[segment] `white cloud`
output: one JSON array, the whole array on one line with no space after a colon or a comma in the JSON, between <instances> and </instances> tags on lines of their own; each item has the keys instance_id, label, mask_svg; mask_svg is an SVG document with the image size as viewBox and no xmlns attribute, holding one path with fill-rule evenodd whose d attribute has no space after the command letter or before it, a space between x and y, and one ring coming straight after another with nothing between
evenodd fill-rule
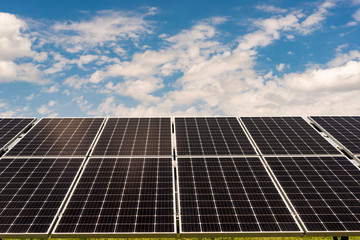
<instances>
[{"instance_id":1,"label":"white cloud","mask_svg":"<svg viewBox=\"0 0 360 240\"><path fill-rule=\"evenodd\" d=\"M348 26L355 26L359 23L357 22L360 22L360 8L356 10L356 11L352 16L354 20L355 21L351 21L346 24Z\"/></svg>"},{"instance_id":2,"label":"white cloud","mask_svg":"<svg viewBox=\"0 0 360 240\"><path fill-rule=\"evenodd\" d=\"M288 11L285 9L280 8L273 5L268 5L264 4L262 5L257 5L256 8L257 9L261 11L272 13L284 13Z\"/></svg>"},{"instance_id":3,"label":"white cloud","mask_svg":"<svg viewBox=\"0 0 360 240\"><path fill-rule=\"evenodd\" d=\"M159 89L163 88L162 80L158 78L145 78L147 79L128 80L124 82L118 83L114 85L111 81L105 87L109 90L114 91L118 94L124 96L130 96L135 99L139 101L144 103L159 102L161 98L153 96L152 97L151 93Z\"/></svg>"},{"instance_id":4,"label":"white cloud","mask_svg":"<svg viewBox=\"0 0 360 240\"><path fill-rule=\"evenodd\" d=\"M355 21L359 22L360 20L360 9L359 9L352 15Z\"/></svg>"},{"instance_id":5,"label":"white cloud","mask_svg":"<svg viewBox=\"0 0 360 240\"><path fill-rule=\"evenodd\" d=\"M44 104L40 106L37 110L38 113L45 116L50 117L57 117L58 115L59 114L53 111L55 110L48 108L54 106L56 103L57 102L52 100L47 103L49 104Z\"/></svg>"},{"instance_id":6,"label":"white cloud","mask_svg":"<svg viewBox=\"0 0 360 240\"><path fill-rule=\"evenodd\" d=\"M351 50L353 51L349 51L349 53L342 53L338 51L336 57L326 64L330 67L335 67L340 66L350 61L355 60L359 61L360 59L360 52L357 50ZM339 46L337 49L338 50Z\"/></svg>"},{"instance_id":7,"label":"white cloud","mask_svg":"<svg viewBox=\"0 0 360 240\"><path fill-rule=\"evenodd\" d=\"M57 103L55 100L52 100L48 102L48 106L52 107L53 106Z\"/></svg>"},{"instance_id":8,"label":"white cloud","mask_svg":"<svg viewBox=\"0 0 360 240\"><path fill-rule=\"evenodd\" d=\"M85 112L89 111L92 106L87 100L85 100L84 96L78 96L74 98L73 101L75 101L79 107L80 107L81 111Z\"/></svg>"},{"instance_id":9,"label":"white cloud","mask_svg":"<svg viewBox=\"0 0 360 240\"><path fill-rule=\"evenodd\" d=\"M42 74L34 63L26 63L18 64L13 61L23 57L34 57L35 60L43 60L44 58L43 54L34 52L31 51L31 40L21 32L27 28L27 26L25 22L12 14L0 12L0 82L24 81L42 84L48 82L47 80L42 78Z\"/></svg>"},{"instance_id":10,"label":"white cloud","mask_svg":"<svg viewBox=\"0 0 360 240\"><path fill-rule=\"evenodd\" d=\"M31 41L27 38L22 35L20 32L26 28L26 23L12 14L0 12L0 60L5 61L11 61L17 58L31 55Z\"/></svg>"},{"instance_id":11,"label":"white cloud","mask_svg":"<svg viewBox=\"0 0 360 240\"><path fill-rule=\"evenodd\" d=\"M293 30L299 26L299 19L293 14L289 14L284 17L270 18L263 20L254 22L256 25L261 28L261 29L251 33L244 35L240 40L239 49L244 50L250 49L258 47L263 47L268 45L274 41L280 38L280 31L288 31Z\"/></svg>"},{"instance_id":12,"label":"white cloud","mask_svg":"<svg viewBox=\"0 0 360 240\"><path fill-rule=\"evenodd\" d=\"M314 13L310 15L303 21L299 27L299 31L303 33L304 34L308 34L321 27L321 23L326 19L326 15L328 14L328 9L331 8L335 7L336 3L335 5L336 0L325 0L315 11Z\"/></svg>"},{"instance_id":13,"label":"white cloud","mask_svg":"<svg viewBox=\"0 0 360 240\"><path fill-rule=\"evenodd\" d=\"M159 105L153 106L147 106L140 104L135 107L127 107L121 103L117 103L116 99L113 95L109 97L106 97L103 101L95 110L90 110L86 113L93 116L160 116L168 116L170 112L168 111L172 108L166 103L163 103ZM181 110L177 111L172 111L171 114L173 116L178 116L176 115L184 116L184 115L188 116L195 115L193 116L209 115L209 112L206 110L200 110L195 107L190 107L182 111Z\"/></svg>"},{"instance_id":14,"label":"white cloud","mask_svg":"<svg viewBox=\"0 0 360 240\"><path fill-rule=\"evenodd\" d=\"M84 68L84 66L82 66L90 63L94 61L100 57L96 55L83 55L81 56L80 57L78 61L76 61L76 62L80 68Z\"/></svg>"},{"instance_id":15,"label":"white cloud","mask_svg":"<svg viewBox=\"0 0 360 240\"><path fill-rule=\"evenodd\" d=\"M4 100L0 99L0 118L11 117L15 117L26 116L26 111L30 110L28 106L24 106L24 104L21 104L21 106L14 106L11 104L6 100Z\"/></svg>"},{"instance_id":16,"label":"white cloud","mask_svg":"<svg viewBox=\"0 0 360 240\"><path fill-rule=\"evenodd\" d=\"M0 112L0 117L2 118L11 117L15 117L16 113L16 112L11 110L7 110L3 112Z\"/></svg>"},{"instance_id":17,"label":"white cloud","mask_svg":"<svg viewBox=\"0 0 360 240\"><path fill-rule=\"evenodd\" d=\"M290 32L304 34L308 34L319 28L324 20L325 20L328 13L328 9L335 6L335 0L325 0L319 7L315 9L314 13L308 16L304 20L300 20L305 16L297 11L290 13L285 16L276 17L259 20L254 21L255 25L261 29L247 34L243 36L239 39L239 49L243 50L252 49L259 47L264 47L270 44L275 40L279 40L281 32ZM287 39L293 39L296 37L292 34L287 34Z\"/></svg>"},{"instance_id":18,"label":"white cloud","mask_svg":"<svg viewBox=\"0 0 360 240\"><path fill-rule=\"evenodd\" d=\"M100 58L99 56L95 55L82 55L77 58L73 58L71 59L67 58L56 52L52 52L53 57L52 62L53 62L51 66L47 68L44 72L48 74L52 74L61 72L66 70L70 70L72 66L72 65L76 65L80 68L84 70L86 70L85 65L95 61L96 60ZM111 62L111 58L110 60L109 58L107 62Z\"/></svg>"},{"instance_id":19,"label":"white cloud","mask_svg":"<svg viewBox=\"0 0 360 240\"><path fill-rule=\"evenodd\" d=\"M11 61L0 61L0 83L3 82L23 81L27 82L31 82L41 84L45 84L50 82L48 79L44 79L41 72L38 69L33 63L29 63L17 64Z\"/></svg>"},{"instance_id":20,"label":"white cloud","mask_svg":"<svg viewBox=\"0 0 360 240\"><path fill-rule=\"evenodd\" d=\"M326 65L314 67L300 73L287 74L281 78L268 69L259 73L255 69L259 48L264 47L282 38L293 39L300 34L308 34L319 28L326 18L329 9L336 4L332 1L324 1L307 17L300 11L290 12L267 4L257 8L277 14L272 18L254 20L254 31L241 36L236 43L224 44L219 42L223 37L216 26L226 21L227 17L217 17L200 21L192 27L175 35L159 34L161 41L159 50L154 50L149 46L139 44L141 37L152 31L151 22L145 21L145 16L155 13L153 9L144 14L140 14L110 11L100 12L94 17L84 21L56 23L54 30L58 35L48 37L59 47L71 53L50 52L46 54L39 53L36 57L37 61L48 61L52 66L41 65L46 74L59 76L64 78L63 84L76 89L84 88L92 92L107 94L101 104L94 106L88 102L97 102L78 95L78 89L72 93L65 88L63 94L77 96L71 101L78 105L80 110L91 115L123 116L134 115L210 115L218 114L237 115L292 115L329 112L334 111L344 102L352 104L338 111L349 111L359 106L358 88L359 82L359 51L351 51L343 55L340 47L337 56ZM31 72L20 75L18 66L11 60L0 60L9 64L3 67L4 71L0 71L0 81L11 81L19 76L30 81ZM58 115L51 108L60 104L53 100L37 108L39 114L51 116ZM126 44L122 45L122 40L130 40L137 50L132 56L126 56ZM117 95L131 97L139 102L135 107L128 107ZM58 92L60 87L57 83L41 89L46 92ZM280 62L276 67L278 74L290 66ZM75 67L84 72L77 72L72 75L63 73ZM31 65L36 70L38 65ZM294 53L288 50L289 55Z\"/></svg>"},{"instance_id":21,"label":"white cloud","mask_svg":"<svg viewBox=\"0 0 360 240\"><path fill-rule=\"evenodd\" d=\"M347 48L348 46L349 48L349 44L343 44L339 45L336 49L336 52L339 53L341 53L343 49Z\"/></svg>"},{"instance_id":22,"label":"white cloud","mask_svg":"<svg viewBox=\"0 0 360 240\"><path fill-rule=\"evenodd\" d=\"M48 93L55 93L59 91L59 87L58 84L55 84L49 87L46 87L42 88L42 91Z\"/></svg>"},{"instance_id":23,"label":"white cloud","mask_svg":"<svg viewBox=\"0 0 360 240\"><path fill-rule=\"evenodd\" d=\"M65 79L63 83L66 85L67 85L76 89L82 88L81 87L85 84L89 82L90 81L86 78L82 78L77 75L73 75L75 76L71 76Z\"/></svg>"},{"instance_id":24,"label":"white cloud","mask_svg":"<svg viewBox=\"0 0 360 240\"><path fill-rule=\"evenodd\" d=\"M71 94L69 90L67 89L66 88L63 92L63 94L66 94L64 95L70 96Z\"/></svg>"},{"instance_id":25,"label":"white cloud","mask_svg":"<svg viewBox=\"0 0 360 240\"><path fill-rule=\"evenodd\" d=\"M115 11L109 10L97 12L97 15L88 20L76 22L64 22L55 24L52 28L62 36L53 39L59 44L65 47L68 52L77 52L89 48L101 46L109 42L117 42L115 41L130 39L135 41L144 34L151 32L151 28L149 23L144 18L149 15L153 15L155 13L154 8L150 8L147 12L142 15L128 12Z\"/></svg>"},{"instance_id":26,"label":"white cloud","mask_svg":"<svg viewBox=\"0 0 360 240\"><path fill-rule=\"evenodd\" d=\"M163 83L159 81L160 77L170 76L176 72L185 70L196 64L201 62L212 54L224 49L218 42L211 40L215 35L215 28L207 23L214 23L218 24L220 21L217 17L214 21L210 19L202 22L196 25L190 30L185 30L174 36L166 38L165 40L169 46L158 51L148 50L142 53L135 53L130 61L119 62L109 66L102 70L95 71L88 79L72 77L64 81L67 85L79 88L84 84L90 83L97 84L110 77L121 77L119 81L124 81L111 87L117 86L115 92L127 96L131 96L138 99L147 99L153 101L157 101L157 99L149 94L163 87ZM144 94L136 93L136 89L141 89Z\"/></svg>"},{"instance_id":27,"label":"white cloud","mask_svg":"<svg viewBox=\"0 0 360 240\"><path fill-rule=\"evenodd\" d=\"M287 54L289 55L293 55L295 53L291 51L288 51Z\"/></svg>"},{"instance_id":28,"label":"white cloud","mask_svg":"<svg viewBox=\"0 0 360 240\"><path fill-rule=\"evenodd\" d=\"M285 64L283 63L279 63L281 64L277 64L276 67L277 71L281 72L281 70L282 72L285 66Z\"/></svg>"},{"instance_id":29,"label":"white cloud","mask_svg":"<svg viewBox=\"0 0 360 240\"><path fill-rule=\"evenodd\" d=\"M296 73L289 74L284 77L285 84L291 88L297 90L310 92L313 91L348 91L358 89L360 88L360 61L350 61L345 64L341 66L323 69L310 69L305 72L300 74Z\"/></svg>"},{"instance_id":30,"label":"white cloud","mask_svg":"<svg viewBox=\"0 0 360 240\"><path fill-rule=\"evenodd\" d=\"M46 105L44 105L40 106L37 110L37 112L43 115L49 114L50 112L50 111Z\"/></svg>"},{"instance_id":31,"label":"white cloud","mask_svg":"<svg viewBox=\"0 0 360 240\"><path fill-rule=\"evenodd\" d=\"M30 101L34 99L35 95L34 93L32 94L31 94L26 97L25 96L25 100Z\"/></svg>"},{"instance_id":32,"label":"white cloud","mask_svg":"<svg viewBox=\"0 0 360 240\"><path fill-rule=\"evenodd\" d=\"M119 77L118 83L108 83L104 93L116 93L120 95L136 97L140 102L136 107L128 108L113 96L107 97L99 106L87 112L93 115L141 115L182 114L209 115L218 114L241 115L281 114L289 115L307 110L313 110L324 104L314 92L322 92L317 83L313 85L314 90L307 89L299 91L291 83L292 79L288 74L286 79L280 79L271 72L261 76L254 69L258 54L256 48L264 47L281 38L282 34L287 35L294 33L306 34L316 29L317 23L313 23L305 17L306 25L299 21L305 16L294 12L285 16L281 16L255 21L255 25L260 29L240 37L238 46L233 49L219 43L216 39L219 34L210 21L197 24L189 30L185 30L174 36L161 36L168 42L168 46L157 51L148 50L143 53L135 53L131 60L114 64L94 73L88 81L97 84L111 77ZM153 92L161 88L160 84L152 84L150 80L173 75L175 73L181 73L172 90L162 95L162 98L151 102ZM313 19L318 15L320 21L324 20L328 9L334 5L327 1L314 11ZM277 66L279 72L291 66L282 63ZM335 91L331 83L324 91ZM302 77L312 73L308 72L292 77ZM320 110L330 110L325 107ZM300 102L304 98L309 100ZM140 79L141 85L137 84ZM290 50L288 54L293 54ZM137 86L142 86L141 90Z\"/></svg>"}]
</instances>

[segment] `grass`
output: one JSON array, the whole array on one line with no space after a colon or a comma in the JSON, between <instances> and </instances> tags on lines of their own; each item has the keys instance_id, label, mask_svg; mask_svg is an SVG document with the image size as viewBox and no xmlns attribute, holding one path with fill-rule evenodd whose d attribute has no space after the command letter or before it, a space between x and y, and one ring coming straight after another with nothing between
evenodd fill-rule
<instances>
[{"instance_id":1,"label":"grass","mask_svg":"<svg viewBox=\"0 0 360 240\"><path fill-rule=\"evenodd\" d=\"M220 238L221 237L213 238L179 238L177 239L186 240L333 240L333 237L330 236L326 237L311 237L305 236L303 237L246 237L232 238L228 237ZM176 238L86 238L86 240L173 240ZM84 240L84 238L54 238L52 239L61 240ZM350 239L348 240L360 240L360 236L352 236L348 238ZM24 240L42 240L40 239L21 239ZM6 239L9 240L16 240L14 239ZM338 239L340 240L340 236Z\"/></svg>"}]
</instances>

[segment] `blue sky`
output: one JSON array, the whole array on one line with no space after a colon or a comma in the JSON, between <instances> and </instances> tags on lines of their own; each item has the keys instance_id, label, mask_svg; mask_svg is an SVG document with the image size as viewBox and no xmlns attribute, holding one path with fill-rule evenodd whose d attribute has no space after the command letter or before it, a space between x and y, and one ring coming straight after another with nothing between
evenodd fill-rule
<instances>
[{"instance_id":1,"label":"blue sky","mask_svg":"<svg viewBox=\"0 0 360 240\"><path fill-rule=\"evenodd\" d=\"M251 1L95 1L86 0L68 1L35 1L2 0L0 7L0 117L23 116L47 117L88 116L228 115L245 116L270 115L326 115L331 114L360 115L360 51L359 46L360 0L287 1L283 0Z\"/></svg>"}]
</instances>

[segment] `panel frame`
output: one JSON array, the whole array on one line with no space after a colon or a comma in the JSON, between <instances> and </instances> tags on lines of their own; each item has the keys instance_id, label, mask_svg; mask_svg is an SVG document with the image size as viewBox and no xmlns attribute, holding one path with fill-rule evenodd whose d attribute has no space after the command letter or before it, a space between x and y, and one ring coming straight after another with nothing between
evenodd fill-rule
<instances>
[{"instance_id":1,"label":"panel frame","mask_svg":"<svg viewBox=\"0 0 360 240\"><path fill-rule=\"evenodd\" d=\"M36 120L36 118L25 118L18 117L14 118L2 118L5 119L32 119L32 121L22 129L22 131L17 134L6 144L3 146L1 147L0 145L0 153L2 152L6 152L8 147L13 144L16 140L18 138L23 134L25 133L25 134L33 127Z\"/></svg>"},{"instance_id":2,"label":"panel frame","mask_svg":"<svg viewBox=\"0 0 360 240\"><path fill-rule=\"evenodd\" d=\"M174 174L174 164L173 157L166 156L156 157L151 156L149 157L134 157L136 156L129 157L123 156L117 157L107 156L101 157L93 156L95 157L89 156L91 157L87 157L86 161L83 166L82 171L79 176L75 184L72 189L70 194L57 219L57 221L53 227L50 235L54 238L148 238L167 237L165 238L173 237L175 238L178 234L177 230L176 207L177 209L176 202L175 175ZM171 159L172 167L172 171L173 201L173 206L174 228L174 232L158 232L160 233L152 232L142 232L134 233L130 232L124 233L112 232L90 233L59 233L55 231L60 223L61 218L67 207L77 187L89 161L89 160L93 158L100 158L107 159L122 158L126 159L137 158L158 158Z\"/></svg>"},{"instance_id":3,"label":"panel frame","mask_svg":"<svg viewBox=\"0 0 360 240\"><path fill-rule=\"evenodd\" d=\"M360 164L360 159L359 161L360 154L358 155L352 152L344 145L339 141L331 134L316 121L310 116L307 118L317 127L324 133L326 134L326 135L325 139L327 137L329 138L338 145L337 148L338 150L339 148L344 151L351 156L355 160ZM346 116L342 116L340 117L344 117ZM319 116L322 117L324 116ZM334 116L329 116L332 117Z\"/></svg>"},{"instance_id":4,"label":"panel frame","mask_svg":"<svg viewBox=\"0 0 360 240\"><path fill-rule=\"evenodd\" d=\"M172 123L173 125L172 119L174 118L167 116L150 116L142 117L130 116L128 117L106 117L102 125L101 130L100 132L99 130L97 137L95 142L94 140L92 147L91 146L91 151L88 156L91 157L95 158L100 158L104 157L109 158L123 158L121 157L128 158L143 158L141 157L150 158L154 158L169 157L173 155L172 151L174 144L173 146L173 142L172 135L173 135L172 130ZM110 118L126 119L133 118L168 118L170 122L170 126L171 144L171 154L169 155L93 155L93 151L98 143L107 123Z\"/></svg>"},{"instance_id":5,"label":"panel frame","mask_svg":"<svg viewBox=\"0 0 360 240\"><path fill-rule=\"evenodd\" d=\"M179 233L181 237L305 237L304 229L301 222L299 220L292 207L289 203L284 197L284 195L279 186L275 181L268 168L264 162L261 156L255 155L243 155L239 156L235 155L215 156L209 156L206 155L202 156L196 156L186 157L182 156L180 157L176 157L177 192L178 206L178 212L179 220L178 218L179 226ZM182 158L217 158L220 160L223 158L258 158L271 179L274 185L293 218L299 229L299 231L280 231L276 232L270 231L246 232L182 232L181 215L180 195L179 176L179 172L178 163L177 159L181 159Z\"/></svg>"},{"instance_id":6,"label":"panel frame","mask_svg":"<svg viewBox=\"0 0 360 240\"><path fill-rule=\"evenodd\" d=\"M300 224L304 230L304 234L307 236L356 236L360 236L360 230L358 231L309 231L308 229L300 217L294 206L281 186L281 185L277 178L268 164L266 160L267 157L269 158L273 157L278 158L290 157L291 158L302 157L306 158L307 157L342 157L346 158L346 156L342 155L343 156L335 155L267 155L269 156L263 156L264 160L264 161L268 167L268 169L272 176L274 181L279 185L279 189L281 190L281 194L286 200L289 206L290 206L294 213L297 220Z\"/></svg>"},{"instance_id":7,"label":"panel frame","mask_svg":"<svg viewBox=\"0 0 360 240\"><path fill-rule=\"evenodd\" d=\"M7 151L2 157L15 158L28 158L32 157L37 158L83 158L89 156L94 146L95 141L98 137L100 132L102 131L106 118L102 117L64 117L50 118L44 117L39 119L32 127L29 131L27 131L23 137L24 137L33 129L39 124L42 119L74 119L78 118L89 119L93 119L97 118L102 119L102 122L94 137L94 138L87 151L85 155L54 155L40 156L28 155L16 156L6 155L11 151Z\"/></svg>"},{"instance_id":8,"label":"panel frame","mask_svg":"<svg viewBox=\"0 0 360 240\"><path fill-rule=\"evenodd\" d=\"M246 133L253 143L255 147L255 148L258 152L259 155L264 157L279 156L279 157L284 156L282 157L291 156L299 156L297 157L305 156L309 156L307 157L314 156L324 156L322 157L329 156L344 156L344 154L339 150L337 146L336 146L331 142L329 141L314 128L314 126L307 121L302 117L300 116L306 123L318 133L320 137L324 138L328 143L336 149L338 153L336 154L264 154L259 147L256 142L253 138L251 134L247 128L241 117L239 117L239 121L240 121L243 128L245 129ZM285 117L300 117L298 116L282 116ZM280 117L278 116L265 116L268 117Z\"/></svg>"},{"instance_id":9,"label":"panel frame","mask_svg":"<svg viewBox=\"0 0 360 240\"><path fill-rule=\"evenodd\" d=\"M59 158L57 159L66 158L70 158L82 159L82 162L68 190L65 195L64 199L59 207L57 212L49 226L49 227L46 233L0 233L0 238L23 238L21 239L28 238L46 238L50 237L51 233L54 229L54 225L59 218L62 210L67 203L71 193L77 182L83 169L85 163L86 157L66 157L60 156L62 157L43 157L33 156L31 157L4 157L0 158L0 162L2 158L17 159L50 159Z\"/></svg>"}]
</instances>

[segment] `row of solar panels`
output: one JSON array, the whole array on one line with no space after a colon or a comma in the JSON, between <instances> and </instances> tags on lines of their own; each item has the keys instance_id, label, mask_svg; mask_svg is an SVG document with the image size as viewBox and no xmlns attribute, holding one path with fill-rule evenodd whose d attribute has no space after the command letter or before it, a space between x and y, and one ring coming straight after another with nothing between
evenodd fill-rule
<instances>
[{"instance_id":1,"label":"row of solar panels","mask_svg":"<svg viewBox=\"0 0 360 240\"><path fill-rule=\"evenodd\" d=\"M5 153L0 160L0 237L43 237L50 234L54 237L105 236L171 236L179 232L184 236L287 236L307 234L312 235L360 235L360 170L344 155L303 119L299 117L269 117L259 118L205 117L187 118L61 118L42 119L6 152L8 145L35 123L35 119L0 119L0 147ZM326 127L321 120L334 128L326 132L345 146L337 136L336 131L354 146L360 147L355 141L356 129L360 127L360 117L312 117L325 132ZM332 119L341 122L341 126L333 124ZM177 230L177 217L179 221L179 230Z\"/></svg>"}]
</instances>

